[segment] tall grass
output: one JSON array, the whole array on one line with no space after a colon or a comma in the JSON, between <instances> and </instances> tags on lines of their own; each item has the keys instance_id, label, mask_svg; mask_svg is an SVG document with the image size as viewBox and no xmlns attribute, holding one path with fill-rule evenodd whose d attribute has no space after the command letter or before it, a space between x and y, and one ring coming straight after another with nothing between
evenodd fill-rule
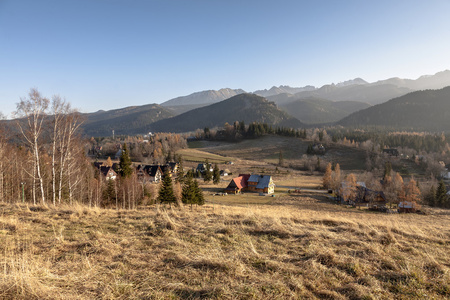
<instances>
[{"instance_id":1,"label":"tall grass","mask_svg":"<svg viewBox=\"0 0 450 300\"><path fill-rule=\"evenodd\" d=\"M246 299L250 298L267 299L281 298L290 299L306 298L315 299L389 299L393 298L416 299L444 299L450 297L450 216L444 211L434 211L429 215L385 215L352 210L318 210L316 206L284 205L238 207L215 205L191 210L187 207L171 209L157 206L135 211L90 209L82 206L51 208L0 205L0 299L174 299L181 298Z\"/></svg>"}]
</instances>

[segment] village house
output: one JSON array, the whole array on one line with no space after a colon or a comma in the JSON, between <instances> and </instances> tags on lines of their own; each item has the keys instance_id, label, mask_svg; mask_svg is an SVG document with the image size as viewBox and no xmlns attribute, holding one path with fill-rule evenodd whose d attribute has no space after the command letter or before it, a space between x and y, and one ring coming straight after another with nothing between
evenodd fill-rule
<instances>
[{"instance_id":1,"label":"village house","mask_svg":"<svg viewBox=\"0 0 450 300\"><path fill-rule=\"evenodd\" d=\"M163 172L160 166L158 165L139 165L137 168L137 175L139 179L142 183L150 182L151 183L159 183L161 180Z\"/></svg>"},{"instance_id":2,"label":"village house","mask_svg":"<svg viewBox=\"0 0 450 300\"><path fill-rule=\"evenodd\" d=\"M202 174L206 171L207 165L204 163L199 163L196 169L196 171L200 172ZM210 167L210 172L213 172L213 168L211 164L209 165Z\"/></svg>"},{"instance_id":3,"label":"village house","mask_svg":"<svg viewBox=\"0 0 450 300\"><path fill-rule=\"evenodd\" d=\"M108 180L115 180L117 176L117 174L114 170L113 167L103 166L101 166L100 169L99 168L101 174Z\"/></svg>"},{"instance_id":4,"label":"village house","mask_svg":"<svg viewBox=\"0 0 450 300\"><path fill-rule=\"evenodd\" d=\"M225 190L227 192L234 193L238 193L243 191L260 192L258 193L270 194L274 193L274 189L275 185L272 179L272 176L266 175L258 175L240 174L238 178L233 178Z\"/></svg>"},{"instance_id":5,"label":"village house","mask_svg":"<svg viewBox=\"0 0 450 300\"><path fill-rule=\"evenodd\" d=\"M365 182L356 182L356 191L355 196L349 199L342 199L343 202L355 206L360 206L362 205L367 206L370 208L377 208L385 206L387 202L385 195L382 191L377 191L367 188ZM342 190L346 189L348 186L347 182L341 182L341 188Z\"/></svg>"},{"instance_id":6,"label":"village house","mask_svg":"<svg viewBox=\"0 0 450 300\"><path fill-rule=\"evenodd\" d=\"M239 193L243 191L248 187L247 182L251 175L249 174L240 174L239 177L233 178L225 190L225 192L232 194L231 193L235 194Z\"/></svg>"},{"instance_id":7,"label":"village house","mask_svg":"<svg viewBox=\"0 0 450 300\"><path fill-rule=\"evenodd\" d=\"M270 194L274 193L274 189L275 185L272 179L272 176L266 175L251 175L247 182L248 184L248 189L249 191L253 191L261 193Z\"/></svg>"},{"instance_id":8,"label":"village house","mask_svg":"<svg viewBox=\"0 0 450 300\"><path fill-rule=\"evenodd\" d=\"M111 166L104 165L102 162L95 162L93 163L94 167L98 169L100 174L108 180L114 180L116 179L118 175L116 171L113 169L117 169L118 165L116 164L114 164Z\"/></svg>"}]
</instances>

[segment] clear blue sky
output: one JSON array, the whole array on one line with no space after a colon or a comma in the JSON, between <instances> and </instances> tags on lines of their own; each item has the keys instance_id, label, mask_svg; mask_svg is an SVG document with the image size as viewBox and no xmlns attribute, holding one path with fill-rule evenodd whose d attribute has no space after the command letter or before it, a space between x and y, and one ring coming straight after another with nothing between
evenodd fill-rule
<instances>
[{"instance_id":1,"label":"clear blue sky","mask_svg":"<svg viewBox=\"0 0 450 300\"><path fill-rule=\"evenodd\" d=\"M450 68L450 0L415 1L315 0L308 1L182 0L127 0L53 0L0 0L0 111L9 116L16 107L16 103L34 87L47 97L58 94L67 99L75 107L84 112L163 102L172 98L203 90L227 87L252 91L280 85L300 86L311 85L318 86L360 77L370 82L391 77L414 78Z\"/></svg>"}]
</instances>

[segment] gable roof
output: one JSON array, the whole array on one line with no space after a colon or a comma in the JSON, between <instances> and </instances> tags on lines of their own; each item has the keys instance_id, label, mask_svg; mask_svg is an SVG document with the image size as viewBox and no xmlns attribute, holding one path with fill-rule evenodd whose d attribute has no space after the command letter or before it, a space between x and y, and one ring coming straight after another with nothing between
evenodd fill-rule
<instances>
[{"instance_id":1,"label":"gable roof","mask_svg":"<svg viewBox=\"0 0 450 300\"><path fill-rule=\"evenodd\" d=\"M256 182L257 184L256 188L259 189L263 189L270 186L272 181L272 177L269 175L251 175L249 179L248 178L248 182Z\"/></svg>"},{"instance_id":2,"label":"gable roof","mask_svg":"<svg viewBox=\"0 0 450 300\"><path fill-rule=\"evenodd\" d=\"M236 178L233 178L232 180L236 185L239 189L246 188L248 185L248 179L250 176L251 175L244 174L240 175L240 176Z\"/></svg>"},{"instance_id":3,"label":"gable roof","mask_svg":"<svg viewBox=\"0 0 450 300\"><path fill-rule=\"evenodd\" d=\"M117 174L113 169L112 167L103 166L102 165L99 169L101 173L105 176L108 176L109 173L112 172L113 176L117 176Z\"/></svg>"},{"instance_id":4,"label":"gable roof","mask_svg":"<svg viewBox=\"0 0 450 300\"><path fill-rule=\"evenodd\" d=\"M162 171L159 165L146 165L142 167L142 171L149 175L149 176L154 177L157 175L158 169L161 174L162 172Z\"/></svg>"},{"instance_id":5,"label":"gable roof","mask_svg":"<svg viewBox=\"0 0 450 300\"><path fill-rule=\"evenodd\" d=\"M233 189L237 188L240 190L247 187L248 185L247 183L250 176L249 174L240 174L239 177L233 178L230 182L227 188L228 189Z\"/></svg>"}]
</instances>

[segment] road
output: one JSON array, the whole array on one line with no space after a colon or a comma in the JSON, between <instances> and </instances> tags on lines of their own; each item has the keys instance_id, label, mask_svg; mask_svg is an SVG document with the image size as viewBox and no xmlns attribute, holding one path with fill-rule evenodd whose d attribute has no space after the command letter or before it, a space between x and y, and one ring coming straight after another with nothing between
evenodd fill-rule
<instances>
[{"instance_id":1,"label":"road","mask_svg":"<svg viewBox=\"0 0 450 300\"><path fill-rule=\"evenodd\" d=\"M329 192L326 190L310 189L304 188L300 188L301 192L319 193L323 193L325 194ZM299 189L297 188L299 187L290 186L286 186L278 185L275 187L283 188L287 188L293 190Z\"/></svg>"}]
</instances>

